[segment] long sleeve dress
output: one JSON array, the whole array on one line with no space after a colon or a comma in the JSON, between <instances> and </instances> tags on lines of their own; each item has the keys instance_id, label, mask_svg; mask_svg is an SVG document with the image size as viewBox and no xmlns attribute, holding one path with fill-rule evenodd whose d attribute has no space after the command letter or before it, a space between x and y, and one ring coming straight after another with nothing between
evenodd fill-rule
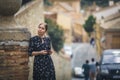
<instances>
[{"instance_id":1,"label":"long sleeve dress","mask_svg":"<svg viewBox=\"0 0 120 80\"><path fill-rule=\"evenodd\" d=\"M34 60L33 73L33 80L56 80L55 75L55 71L53 62L49 53L45 55L42 54L35 56ZM42 43L42 39L38 36L34 36L36 37L32 37L29 42L28 54L31 56L33 51L49 50L50 50L51 46L50 48L50 38L47 37L43 38L44 42L45 43Z\"/></svg>"}]
</instances>

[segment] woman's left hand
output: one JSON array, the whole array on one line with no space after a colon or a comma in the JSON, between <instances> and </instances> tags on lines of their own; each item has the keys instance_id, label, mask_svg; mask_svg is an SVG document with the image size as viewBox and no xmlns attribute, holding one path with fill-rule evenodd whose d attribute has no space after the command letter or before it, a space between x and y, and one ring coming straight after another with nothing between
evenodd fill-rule
<instances>
[{"instance_id":1,"label":"woman's left hand","mask_svg":"<svg viewBox=\"0 0 120 80\"><path fill-rule=\"evenodd\" d=\"M49 50L48 53L51 54L54 52L51 50Z\"/></svg>"}]
</instances>

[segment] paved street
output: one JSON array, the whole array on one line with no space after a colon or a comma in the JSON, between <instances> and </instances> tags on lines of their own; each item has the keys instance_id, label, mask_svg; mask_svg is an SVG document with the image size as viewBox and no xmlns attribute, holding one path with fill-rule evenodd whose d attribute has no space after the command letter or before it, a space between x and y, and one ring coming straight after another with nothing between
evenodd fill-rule
<instances>
[{"instance_id":1,"label":"paved street","mask_svg":"<svg viewBox=\"0 0 120 80\"><path fill-rule=\"evenodd\" d=\"M67 60L65 58L61 57L56 54L52 55L54 63L56 70L56 76L57 80L83 80L85 79L75 78L71 78L71 67L69 66L75 67L73 66L79 65L77 66L81 65L80 66L84 63L86 59L90 59L89 60L93 57L97 58L96 57L96 53L95 48L94 48L87 43L74 43L72 46L72 50L73 54L77 54L80 55L75 58L75 63L70 64L70 61L72 62L73 61L73 57L72 60ZM74 58L74 55L73 56Z\"/></svg>"},{"instance_id":2,"label":"paved street","mask_svg":"<svg viewBox=\"0 0 120 80\"><path fill-rule=\"evenodd\" d=\"M88 43L75 43L72 45L72 49L73 55L71 67L72 65L72 67L79 66L81 67L83 63L84 63L86 59L90 60L92 60L90 59L94 57L97 61L97 55L95 49L96 48L94 48ZM72 80L83 80L85 79L76 78L72 78ZM77 56L73 54L79 54ZM75 59L75 60L74 61L74 59Z\"/></svg>"}]
</instances>

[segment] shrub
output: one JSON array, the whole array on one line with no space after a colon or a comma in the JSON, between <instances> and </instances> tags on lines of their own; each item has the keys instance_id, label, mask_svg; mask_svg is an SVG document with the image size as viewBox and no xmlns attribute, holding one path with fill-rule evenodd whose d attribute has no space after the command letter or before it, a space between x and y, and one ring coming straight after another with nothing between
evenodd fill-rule
<instances>
[{"instance_id":1,"label":"shrub","mask_svg":"<svg viewBox=\"0 0 120 80\"><path fill-rule=\"evenodd\" d=\"M49 19L45 19L45 21L48 25L48 34L50 37L52 42L52 46L55 51L58 52L60 51L63 46L64 42L63 37L63 31L56 23Z\"/></svg>"}]
</instances>

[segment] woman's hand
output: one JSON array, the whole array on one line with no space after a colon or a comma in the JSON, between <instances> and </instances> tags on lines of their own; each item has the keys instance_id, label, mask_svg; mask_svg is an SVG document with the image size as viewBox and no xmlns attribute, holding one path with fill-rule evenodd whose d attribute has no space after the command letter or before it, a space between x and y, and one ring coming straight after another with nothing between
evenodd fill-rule
<instances>
[{"instance_id":1,"label":"woman's hand","mask_svg":"<svg viewBox=\"0 0 120 80\"><path fill-rule=\"evenodd\" d=\"M44 55L48 54L52 54L53 51L49 50L48 51L46 50L42 50L40 51L36 51L32 52L32 55L40 55L40 54Z\"/></svg>"},{"instance_id":2,"label":"woman's hand","mask_svg":"<svg viewBox=\"0 0 120 80\"><path fill-rule=\"evenodd\" d=\"M49 53L46 51L48 50L42 50L40 51L39 52L39 53L44 55Z\"/></svg>"},{"instance_id":3,"label":"woman's hand","mask_svg":"<svg viewBox=\"0 0 120 80\"><path fill-rule=\"evenodd\" d=\"M46 51L50 54L52 54L54 52L51 50Z\"/></svg>"}]
</instances>

